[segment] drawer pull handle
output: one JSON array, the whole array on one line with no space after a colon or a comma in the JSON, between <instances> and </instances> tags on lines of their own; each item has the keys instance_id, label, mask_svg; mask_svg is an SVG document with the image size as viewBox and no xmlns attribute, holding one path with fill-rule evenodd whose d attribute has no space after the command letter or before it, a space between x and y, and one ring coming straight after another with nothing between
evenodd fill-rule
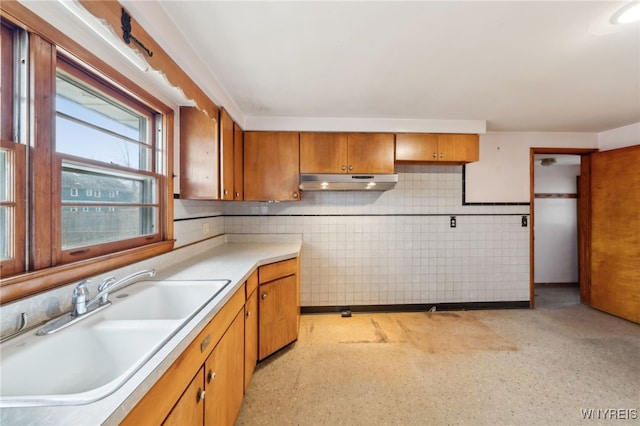
<instances>
[{"instance_id":1,"label":"drawer pull handle","mask_svg":"<svg viewBox=\"0 0 640 426\"><path fill-rule=\"evenodd\" d=\"M203 353L209 344L210 342L210 335L207 335L200 345L201 353Z\"/></svg>"}]
</instances>

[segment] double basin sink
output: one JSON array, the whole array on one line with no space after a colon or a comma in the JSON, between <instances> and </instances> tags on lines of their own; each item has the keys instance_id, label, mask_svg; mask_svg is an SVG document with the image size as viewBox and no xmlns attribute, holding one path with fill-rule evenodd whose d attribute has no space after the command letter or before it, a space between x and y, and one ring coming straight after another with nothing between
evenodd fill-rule
<instances>
[{"instance_id":1,"label":"double basin sink","mask_svg":"<svg viewBox=\"0 0 640 426\"><path fill-rule=\"evenodd\" d=\"M110 294L111 305L64 329L49 335L37 336L34 331L20 336L2 344L0 351L0 407L13 407L84 404L104 398L119 388L129 379L210 302L220 294L231 281L227 280L177 281L147 281L138 282Z\"/></svg>"}]
</instances>

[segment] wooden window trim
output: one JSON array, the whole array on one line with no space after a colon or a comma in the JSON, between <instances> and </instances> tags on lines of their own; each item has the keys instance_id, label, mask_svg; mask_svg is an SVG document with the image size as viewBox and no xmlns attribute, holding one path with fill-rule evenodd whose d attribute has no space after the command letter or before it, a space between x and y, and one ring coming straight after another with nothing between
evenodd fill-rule
<instances>
[{"instance_id":1,"label":"wooden window trim","mask_svg":"<svg viewBox=\"0 0 640 426\"><path fill-rule=\"evenodd\" d=\"M119 88L127 95L161 114L163 129L163 137L158 142L164 155L163 164L155 166L161 173L158 183L161 208L159 213L160 227L158 241L144 246L57 266L53 254L53 246L49 244L44 253L31 254L31 272L20 273L4 278L9 273L2 271L0 278L0 305L26 297L97 274L121 267L171 251L174 245L173 232L173 162L174 110L162 102L89 51L17 2L0 2L0 12L3 22L29 32L30 40L37 40L38 48L46 48L37 55L43 62L51 61L52 67L47 71L54 79L56 58L72 58L73 63L79 63L90 72ZM48 117L48 124L32 120L31 131L31 141L50 139L55 111L47 105L45 99L40 99L40 108L44 108ZM49 143L49 151L37 158L51 166L53 145ZM51 234L48 222L46 226L40 226L37 232ZM38 171L40 176L52 176L46 167ZM47 194L31 194L31 200L36 200L42 195L47 199ZM34 42L30 41L30 56L34 51ZM45 264L40 269L34 270L37 262ZM55 96L55 91L48 90L47 97ZM31 67L37 63L31 59ZM30 249L34 246L30 240L29 245ZM155 152L152 160L157 161ZM150 130L155 134L155 128ZM37 130L39 134L33 134ZM34 91L33 85L30 90Z\"/></svg>"}]
</instances>

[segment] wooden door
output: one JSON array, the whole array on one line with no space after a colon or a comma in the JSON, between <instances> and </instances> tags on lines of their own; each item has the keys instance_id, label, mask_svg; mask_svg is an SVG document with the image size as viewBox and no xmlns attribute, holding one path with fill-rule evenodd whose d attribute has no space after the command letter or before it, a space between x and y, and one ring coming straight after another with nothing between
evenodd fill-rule
<instances>
[{"instance_id":1,"label":"wooden door","mask_svg":"<svg viewBox=\"0 0 640 426\"><path fill-rule=\"evenodd\" d=\"M242 129L234 121L234 131L233 144L234 148L233 165L233 188L234 194L233 199L237 201L244 199L243 161L243 140L244 138Z\"/></svg>"},{"instance_id":2,"label":"wooden door","mask_svg":"<svg viewBox=\"0 0 640 426\"><path fill-rule=\"evenodd\" d=\"M298 324L297 275L291 275L265 284L261 284L259 288L259 359L263 359L297 339Z\"/></svg>"},{"instance_id":3,"label":"wooden door","mask_svg":"<svg viewBox=\"0 0 640 426\"><path fill-rule=\"evenodd\" d=\"M328 173L332 174L347 173L347 135L344 133L331 133L313 132L313 133L300 133L300 173Z\"/></svg>"},{"instance_id":4,"label":"wooden door","mask_svg":"<svg viewBox=\"0 0 640 426\"><path fill-rule=\"evenodd\" d=\"M402 134L396 134L395 159L396 163L402 164L405 163L410 164L414 162L420 162L420 163L437 161L438 145L438 134L433 134L404 133Z\"/></svg>"},{"instance_id":5,"label":"wooden door","mask_svg":"<svg viewBox=\"0 0 640 426\"><path fill-rule=\"evenodd\" d=\"M245 356L244 379L244 390L246 392L256 365L258 357L258 290L256 289L247 297L245 308Z\"/></svg>"},{"instance_id":6,"label":"wooden door","mask_svg":"<svg viewBox=\"0 0 640 426\"><path fill-rule=\"evenodd\" d=\"M244 393L244 359L243 355L244 343L244 310L241 309L205 363L205 387L206 391L205 406L205 425L233 425L235 421L241 405Z\"/></svg>"},{"instance_id":7,"label":"wooden door","mask_svg":"<svg viewBox=\"0 0 640 426\"><path fill-rule=\"evenodd\" d=\"M395 135L388 133L350 133L348 136L348 173L394 173Z\"/></svg>"},{"instance_id":8,"label":"wooden door","mask_svg":"<svg viewBox=\"0 0 640 426\"><path fill-rule=\"evenodd\" d=\"M180 197L186 199L219 199L219 156L217 118L213 119L209 117L203 112L193 107L180 107Z\"/></svg>"},{"instance_id":9,"label":"wooden door","mask_svg":"<svg viewBox=\"0 0 640 426\"><path fill-rule=\"evenodd\" d=\"M201 368L185 391L162 424L164 426L202 426L204 423L204 404L203 396L207 396L203 393L204 389L204 369Z\"/></svg>"},{"instance_id":10,"label":"wooden door","mask_svg":"<svg viewBox=\"0 0 640 426\"><path fill-rule=\"evenodd\" d=\"M234 200L234 122L226 110L222 109L220 115L220 154L221 158L220 167L220 185L221 191L220 198L223 200Z\"/></svg>"},{"instance_id":11,"label":"wooden door","mask_svg":"<svg viewBox=\"0 0 640 426\"><path fill-rule=\"evenodd\" d=\"M292 132L244 132L244 201L296 201L300 200L298 187L299 183L299 134Z\"/></svg>"},{"instance_id":12,"label":"wooden door","mask_svg":"<svg viewBox=\"0 0 640 426\"><path fill-rule=\"evenodd\" d=\"M479 160L479 136L475 134L440 134L438 137L438 161L443 162L459 163L459 164L477 161Z\"/></svg>"},{"instance_id":13,"label":"wooden door","mask_svg":"<svg viewBox=\"0 0 640 426\"><path fill-rule=\"evenodd\" d=\"M640 144L632 147L591 154L591 277L590 300L593 307L640 324L640 167Z\"/></svg>"}]
</instances>

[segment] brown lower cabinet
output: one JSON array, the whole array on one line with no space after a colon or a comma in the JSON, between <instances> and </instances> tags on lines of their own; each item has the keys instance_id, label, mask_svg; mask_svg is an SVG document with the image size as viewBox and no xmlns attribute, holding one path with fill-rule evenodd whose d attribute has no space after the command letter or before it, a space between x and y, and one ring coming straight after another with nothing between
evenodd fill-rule
<instances>
[{"instance_id":1,"label":"brown lower cabinet","mask_svg":"<svg viewBox=\"0 0 640 426\"><path fill-rule=\"evenodd\" d=\"M240 409L244 395L258 360L264 358L297 339L299 319L299 258L295 258L259 267L216 315L121 423L123 425L233 425Z\"/></svg>"},{"instance_id":2,"label":"brown lower cabinet","mask_svg":"<svg viewBox=\"0 0 640 426\"><path fill-rule=\"evenodd\" d=\"M296 340L298 336L299 318L300 309L299 304L299 289L298 258L296 258L259 267L259 334L259 345L258 356L259 360L263 359Z\"/></svg>"}]
</instances>

